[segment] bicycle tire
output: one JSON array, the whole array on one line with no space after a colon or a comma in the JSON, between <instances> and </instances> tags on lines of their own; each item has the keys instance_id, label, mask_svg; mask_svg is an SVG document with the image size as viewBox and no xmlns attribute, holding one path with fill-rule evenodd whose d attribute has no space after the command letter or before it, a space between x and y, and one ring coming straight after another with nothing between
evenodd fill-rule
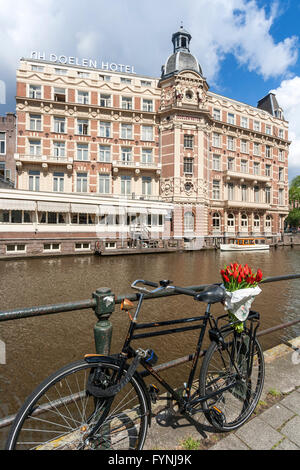
<instances>
[{"instance_id":1,"label":"bicycle tire","mask_svg":"<svg viewBox=\"0 0 300 470\"><path fill-rule=\"evenodd\" d=\"M237 381L234 387L223 392L222 394L203 402L202 406L205 415L207 419L217 431L227 432L238 428L244 424L249 418L253 412L259 400L263 389L265 369L263 351L256 337L255 339L253 351L253 364L251 375L247 372L246 367L249 354L249 330L246 329L242 334L238 334L234 330L230 331L224 335L224 339L229 348L231 356L234 357L235 363L242 374L243 378ZM230 362L228 351L224 350L221 345L214 341L212 341L206 353L201 367L199 379L199 395L203 396L218 389L230 385L230 381L233 380L236 373Z\"/></svg>"},{"instance_id":2,"label":"bicycle tire","mask_svg":"<svg viewBox=\"0 0 300 470\"><path fill-rule=\"evenodd\" d=\"M26 400L17 415L11 428L6 445L7 450L19 449L53 450L142 450L146 438L150 415L144 383L137 373L131 380L116 396L109 398L98 398L86 393L86 383L91 373L97 373L98 383L103 387L109 386L119 369L119 364L108 361L95 364L82 360L77 362L67 365L50 376L40 384Z\"/></svg>"}]
</instances>

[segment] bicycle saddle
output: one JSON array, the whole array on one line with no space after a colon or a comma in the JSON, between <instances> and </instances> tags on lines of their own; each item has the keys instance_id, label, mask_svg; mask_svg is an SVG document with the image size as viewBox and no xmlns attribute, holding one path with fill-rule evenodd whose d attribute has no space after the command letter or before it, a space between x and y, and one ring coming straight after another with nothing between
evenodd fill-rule
<instances>
[{"instance_id":1,"label":"bicycle saddle","mask_svg":"<svg viewBox=\"0 0 300 470\"><path fill-rule=\"evenodd\" d=\"M221 285L216 285L214 286L210 286L194 296L194 299L200 301L210 304L221 302L225 299L225 289L220 286Z\"/></svg>"}]
</instances>

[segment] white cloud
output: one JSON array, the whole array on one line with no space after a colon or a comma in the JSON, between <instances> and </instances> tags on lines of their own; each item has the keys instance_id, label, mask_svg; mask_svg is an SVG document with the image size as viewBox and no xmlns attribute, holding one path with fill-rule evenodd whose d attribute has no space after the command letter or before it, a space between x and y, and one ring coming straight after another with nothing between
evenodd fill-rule
<instances>
[{"instance_id":1,"label":"white cloud","mask_svg":"<svg viewBox=\"0 0 300 470\"><path fill-rule=\"evenodd\" d=\"M282 82L278 88L271 91L275 94L280 106L283 108L285 118L289 123L289 139L291 142L289 154L289 168L293 175L300 174L300 115L299 111L300 107L300 77L298 76L291 79L282 81Z\"/></svg>"}]
</instances>

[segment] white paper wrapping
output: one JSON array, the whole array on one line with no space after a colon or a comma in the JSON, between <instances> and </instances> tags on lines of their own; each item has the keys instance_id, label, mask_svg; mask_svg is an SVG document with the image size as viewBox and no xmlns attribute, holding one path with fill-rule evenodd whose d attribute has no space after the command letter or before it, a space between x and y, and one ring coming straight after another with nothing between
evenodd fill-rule
<instances>
[{"instance_id":1,"label":"white paper wrapping","mask_svg":"<svg viewBox=\"0 0 300 470\"><path fill-rule=\"evenodd\" d=\"M226 291L226 295L224 303L225 307L225 310L228 310L232 312L238 320L243 321L247 319L252 303L257 295L262 291L257 285L256 287L241 289L232 292Z\"/></svg>"}]
</instances>

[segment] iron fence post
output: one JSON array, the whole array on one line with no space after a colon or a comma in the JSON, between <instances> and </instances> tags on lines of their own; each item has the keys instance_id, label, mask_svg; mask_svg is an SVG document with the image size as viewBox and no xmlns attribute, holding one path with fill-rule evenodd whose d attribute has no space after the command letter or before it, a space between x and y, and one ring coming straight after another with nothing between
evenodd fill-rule
<instances>
[{"instance_id":1,"label":"iron fence post","mask_svg":"<svg viewBox=\"0 0 300 470\"><path fill-rule=\"evenodd\" d=\"M98 354L102 354L106 355L110 354L110 350L112 334L112 324L109 319L114 310L115 306L115 297L109 288L101 288L96 290L93 294L93 298L96 300L96 304L94 310L98 320L94 327L94 336L96 352Z\"/></svg>"}]
</instances>

